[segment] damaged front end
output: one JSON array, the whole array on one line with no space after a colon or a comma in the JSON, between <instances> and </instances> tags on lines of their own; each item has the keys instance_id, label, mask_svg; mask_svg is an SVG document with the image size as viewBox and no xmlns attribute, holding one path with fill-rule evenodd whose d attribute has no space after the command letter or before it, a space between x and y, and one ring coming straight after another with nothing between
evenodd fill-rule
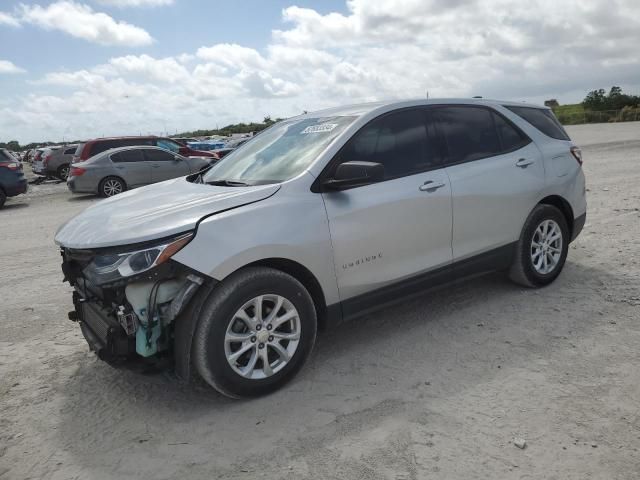
<instances>
[{"instance_id":1,"label":"damaged front end","mask_svg":"<svg viewBox=\"0 0 640 480\"><path fill-rule=\"evenodd\" d=\"M114 365L153 365L171 359L174 341L175 321L204 282L204 276L170 259L190 241L194 234L188 233L167 239L129 246L88 250L62 248L64 280L74 286L73 299L75 310L68 313L70 319L79 322L82 332L90 347L102 360Z\"/></svg>"}]
</instances>

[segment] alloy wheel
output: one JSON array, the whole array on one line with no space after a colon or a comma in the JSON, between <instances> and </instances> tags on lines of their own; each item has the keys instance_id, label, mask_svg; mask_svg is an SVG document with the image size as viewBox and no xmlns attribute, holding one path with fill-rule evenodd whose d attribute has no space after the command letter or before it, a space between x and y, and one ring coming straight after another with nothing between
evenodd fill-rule
<instances>
[{"instance_id":1,"label":"alloy wheel","mask_svg":"<svg viewBox=\"0 0 640 480\"><path fill-rule=\"evenodd\" d=\"M109 197L123 192L123 187L120 181L114 179L110 179L106 181L103 186L103 189L105 196Z\"/></svg>"},{"instance_id":2,"label":"alloy wheel","mask_svg":"<svg viewBox=\"0 0 640 480\"><path fill-rule=\"evenodd\" d=\"M563 244L562 231L558 223L550 219L541 222L536 229L532 238L530 252L532 264L537 273L544 275L551 273L556 267L561 259Z\"/></svg>"},{"instance_id":3,"label":"alloy wheel","mask_svg":"<svg viewBox=\"0 0 640 480\"><path fill-rule=\"evenodd\" d=\"M70 170L68 166L65 166L60 169L60 176L61 180L67 180L69 173Z\"/></svg>"},{"instance_id":4,"label":"alloy wheel","mask_svg":"<svg viewBox=\"0 0 640 480\"><path fill-rule=\"evenodd\" d=\"M270 377L284 368L290 361L294 355L300 342L301 326L298 312L292 303L281 295L267 294L258 296L245 303L233 316L227 328L224 340L224 347L226 359L234 371L243 377L249 379L262 379Z\"/></svg>"}]
</instances>

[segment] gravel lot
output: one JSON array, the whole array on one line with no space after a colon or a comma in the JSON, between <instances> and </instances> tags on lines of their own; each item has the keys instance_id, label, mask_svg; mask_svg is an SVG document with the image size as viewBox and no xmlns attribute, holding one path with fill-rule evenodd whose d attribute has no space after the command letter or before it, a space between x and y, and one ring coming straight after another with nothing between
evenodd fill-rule
<instances>
[{"instance_id":1,"label":"gravel lot","mask_svg":"<svg viewBox=\"0 0 640 480\"><path fill-rule=\"evenodd\" d=\"M70 286L61 282L60 259L52 239L58 225L97 200L92 197L71 197L64 184L35 186L27 196L11 201L0 214L0 333L0 479L244 478L395 479L535 479L636 479L640 477L640 133L640 123L574 126L568 131L583 148L589 192L589 209L586 229L570 249L565 271L552 286L538 291L519 288L500 275L487 276L385 310L321 335L315 353L301 374L282 391L254 401L230 401L209 390L179 384L168 374L145 376L113 370L90 354L77 326L65 319L71 304ZM518 436L526 440L525 450L513 445Z\"/></svg>"}]
</instances>

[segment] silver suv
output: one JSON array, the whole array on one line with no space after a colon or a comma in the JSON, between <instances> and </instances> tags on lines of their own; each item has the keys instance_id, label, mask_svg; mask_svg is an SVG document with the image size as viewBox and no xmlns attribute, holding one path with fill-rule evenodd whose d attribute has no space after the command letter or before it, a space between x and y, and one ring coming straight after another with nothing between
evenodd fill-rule
<instances>
[{"instance_id":1,"label":"silver suv","mask_svg":"<svg viewBox=\"0 0 640 480\"><path fill-rule=\"evenodd\" d=\"M505 270L517 284L535 288L549 284L561 273L570 243L580 232L587 216L581 154L547 107L483 100L420 100L356 105L311 113L279 122L224 158L208 171L130 191L98 203L60 227L55 239L61 248L65 278L74 286L72 320L77 320L88 343L99 357L115 365L143 366L168 362L183 379L199 376L225 395L242 398L264 394L281 386L297 372L311 352L319 326L357 316L400 299L478 272Z\"/></svg>"}]
</instances>

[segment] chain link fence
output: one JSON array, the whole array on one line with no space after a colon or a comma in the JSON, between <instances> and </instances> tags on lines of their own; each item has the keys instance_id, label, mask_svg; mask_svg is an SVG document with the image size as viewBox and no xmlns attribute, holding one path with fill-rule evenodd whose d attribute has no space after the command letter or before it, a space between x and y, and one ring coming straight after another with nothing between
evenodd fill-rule
<instances>
[{"instance_id":1,"label":"chain link fence","mask_svg":"<svg viewBox=\"0 0 640 480\"><path fill-rule=\"evenodd\" d=\"M640 107L624 107L623 109L617 110L591 111L584 110L582 111L568 112L556 111L554 112L559 121L564 125L571 125L589 123L604 123L617 122L640 121Z\"/></svg>"}]
</instances>

